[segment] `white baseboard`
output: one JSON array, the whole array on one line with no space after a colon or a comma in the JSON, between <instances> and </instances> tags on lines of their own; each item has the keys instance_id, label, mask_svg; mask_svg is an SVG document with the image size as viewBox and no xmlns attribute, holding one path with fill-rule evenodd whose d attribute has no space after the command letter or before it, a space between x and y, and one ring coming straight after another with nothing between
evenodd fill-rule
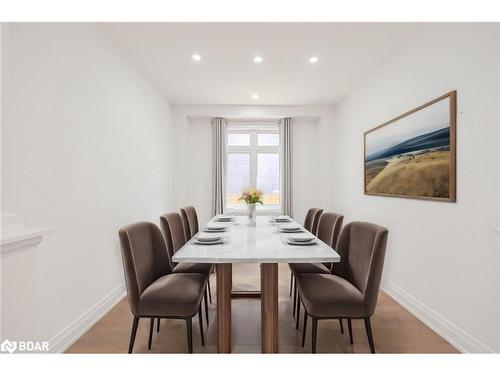
<instances>
[{"instance_id":1,"label":"white baseboard","mask_svg":"<svg viewBox=\"0 0 500 375\"><path fill-rule=\"evenodd\" d=\"M100 319L115 306L118 302L122 300L126 294L124 283L111 292L56 335L49 341L49 351L52 353L62 353Z\"/></svg>"},{"instance_id":2,"label":"white baseboard","mask_svg":"<svg viewBox=\"0 0 500 375\"><path fill-rule=\"evenodd\" d=\"M494 351L439 314L428 307L420 301L390 281L383 282L382 290L417 318L442 337L462 353L494 353Z\"/></svg>"}]
</instances>

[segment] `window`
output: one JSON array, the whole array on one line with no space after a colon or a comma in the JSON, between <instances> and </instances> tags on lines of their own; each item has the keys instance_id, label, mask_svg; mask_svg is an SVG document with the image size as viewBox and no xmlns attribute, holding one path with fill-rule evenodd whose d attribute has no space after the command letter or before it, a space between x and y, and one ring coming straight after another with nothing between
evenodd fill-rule
<instances>
[{"instance_id":1,"label":"window","mask_svg":"<svg viewBox=\"0 0 500 375\"><path fill-rule=\"evenodd\" d=\"M229 212L246 209L245 203L238 200L243 189L250 187L255 187L263 192L264 206L257 205L257 209L261 211L277 211L281 210L280 191L280 138L278 125L261 124L263 125L229 125L227 131L227 143L226 148L227 152L226 169L226 207Z\"/></svg>"}]
</instances>

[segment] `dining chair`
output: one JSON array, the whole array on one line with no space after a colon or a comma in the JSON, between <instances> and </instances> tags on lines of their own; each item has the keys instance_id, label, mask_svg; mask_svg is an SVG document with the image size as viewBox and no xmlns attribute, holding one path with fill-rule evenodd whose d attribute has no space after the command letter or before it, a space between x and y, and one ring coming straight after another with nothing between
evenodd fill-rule
<instances>
[{"instance_id":1,"label":"dining chair","mask_svg":"<svg viewBox=\"0 0 500 375\"><path fill-rule=\"evenodd\" d=\"M209 263L176 263L171 260L173 256L186 242L182 220L180 213L169 213L160 217L160 221L165 240L169 261L172 267L173 273L196 273L205 275L207 282L207 287L205 291L205 311L207 326L209 323L209 318L207 292L211 303L212 303L209 277L213 270L214 265ZM158 323L157 330L160 328Z\"/></svg>"},{"instance_id":2,"label":"dining chair","mask_svg":"<svg viewBox=\"0 0 500 375\"><path fill-rule=\"evenodd\" d=\"M206 285L206 278L203 274L189 273L173 273L168 258L164 240L160 231L155 224L147 222L141 222L122 227L119 232L128 300L133 316L133 321L128 353L132 353L139 321L142 318L150 318L148 349L151 349L154 322L155 318L182 319L186 321L187 333L188 352L193 353L192 330L192 317L198 313L202 345L204 345L203 325L202 321L201 302Z\"/></svg>"},{"instance_id":3,"label":"dining chair","mask_svg":"<svg viewBox=\"0 0 500 375\"><path fill-rule=\"evenodd\" d=\"M323 209L317 209L313 218L312 223L311 230L310 230L312 234L317 235L317 231L319 222L319 220L323 212Z\"/></svg>"},{"instance_id":4,"label":"dining chair","mask_svg":"<svg viewBox=\"0 0 500 375\"><path fill-rule=\"evenodd\" d=\"M308 231L316 235L316 233L314 233L313 227L316 219L318 222L320 217L323 211L322 209L316 208L310 208L306 214L304 221L303 227ZM292 296L292 292L294 283L294 276L292 272L290 274L290 288L289 293L290 297ZM293 314L295 314L295 309L293 309Z\"/></svg>"},{"instance_id":5,"label":"dining chair","mask_svg":"<svg viewBox=\"0 0 500 375\"><path fill-rule=\"evenodd\" d=\"M371 353L375 353L375 349L370 320L376 308L385 256L388 233L386 228L368 222L352 222L345 226L340 236L336 249L342 260L333 266L333 274L296 274L296 282L298 286L300 302L304 305L305 310L302 342L304 346L308 316L312 316L312 352L316 353L316 344L318 320L331 319L347 319L351 346L353 342L351 319L363 319L370 347Z\"/></svg>"},{"instance_id":6,"label":"dining chair","mask_svg":"<svg viewBox=\"0 0 500 375\"><path fill-rule=\"evenodd\" d=\"M198 234L199 227L197 214L195 208L191 206L183 207L180 210L186 241L189 241L197 232Z\"/></svg>"},{"instance_id":7,"label":"dining chair","mask_svg":"<svg viewBox=\"0 0 500 375\"><path fill-rule=\"evenodd\" d=\"M180 212L185 235L186 242L190 240L199 230L199 225L197 213L195 208L191 206L181 207ZM209 300L212 304L212 297L210 283L210 279L208 276L208 288ZM212 272L213 274L213 267Z\"/></svg>"},{"instance_id":8,"label":"dining chair","mask_svg":"<svg viewBox=\"0 0 500 375\"><path fill-rule=\"evenodd\" d=\"M313 229L314 222L315 220L319 220L319 217L323 211L322 209L316 208L310 208L306 214L303 227L307 230L314 234Z\"/></svg>"},{"instance_id":9,"label":"dining chair","mask_svg":"<svg viewBox=\"0 0 500 375\"><path fill-rule=\"evenodd\" d=\"M317 237L331 248L335 248L341 231L343 220L343 215L330 212L326 212L321 214L319 221L317 233ZM289 267L293 277L295 278L297 274L306 273L320 273L327 274L331 273L331 264L315 263L290 263ZM296 327L298 330L300 310L300 305L297 303L298 299L298 294L297 285L295 282L293 301L293 316L297 315L296 318ZM340 320L339 322L342 334L344 331L342 321Z\"/></svg>"}]
</instances>

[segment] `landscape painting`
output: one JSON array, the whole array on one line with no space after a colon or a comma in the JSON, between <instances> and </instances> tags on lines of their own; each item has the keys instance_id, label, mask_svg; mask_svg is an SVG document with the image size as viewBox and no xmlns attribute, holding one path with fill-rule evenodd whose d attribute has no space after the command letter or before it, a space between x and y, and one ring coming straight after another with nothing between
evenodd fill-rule
<instances>
[{"instance_id":1,"label":"landscape painting","mask_svg":"<svg viewBox=\"0 0 500 375\"><path fill-rule=\"evenodd\" d=\"M455 144L456 130L456 91L453 91L366 132L365 137L364 171L365 179L365 194L449 201L456 202L455 164L456 156Z\"/></svg>"}]
</instances>

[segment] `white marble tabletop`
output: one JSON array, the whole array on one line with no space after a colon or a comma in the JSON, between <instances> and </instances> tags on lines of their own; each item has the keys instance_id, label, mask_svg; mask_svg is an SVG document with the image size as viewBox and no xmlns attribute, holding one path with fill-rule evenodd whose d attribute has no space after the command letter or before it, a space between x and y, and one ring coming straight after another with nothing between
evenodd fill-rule
<instances>
[{"instance_id":1,"label":"white marble tabletop","mask_svg":"<svg viewBox=\"0 0 500 375\"><path fill-rule=\"evenodd\" d=\"M172 260L176 262L217 263L305 263L328 262L340 262L340 256L330 247L318 239L316 244L304 246L291 245L286 243L286 239L290 234L279 233L276 225L270 221L270 217L257 217L256 226L249 226L247 217L235 217L233 222L228 223L228 230L222 233L224 240L223 244L206 245L198 244L195 239L197 235L175 253ZM199 232L202 233L204 228L202 227ZM299 224L292 220L292 224Z\"/></svg>"}]
</instances>

